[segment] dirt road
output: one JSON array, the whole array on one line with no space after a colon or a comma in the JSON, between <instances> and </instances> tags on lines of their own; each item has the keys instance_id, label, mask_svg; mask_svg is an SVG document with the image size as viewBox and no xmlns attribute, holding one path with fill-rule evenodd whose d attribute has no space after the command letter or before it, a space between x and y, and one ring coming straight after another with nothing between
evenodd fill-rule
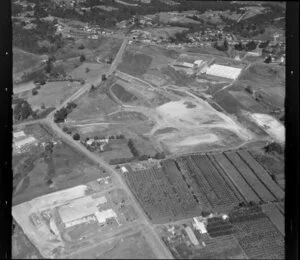
<instances>
[{"instance_id":1,"label":"dirt road","mask_svg":"<svg viewBox=\"0 0 300 260\"><path fill-rule=\"evenodd\" d=\"M25 83L19 85L15 85L13 88L13 94L16 94L31 90L37 86L33 83L33 81Z\"/></svg>"}]
</instances>

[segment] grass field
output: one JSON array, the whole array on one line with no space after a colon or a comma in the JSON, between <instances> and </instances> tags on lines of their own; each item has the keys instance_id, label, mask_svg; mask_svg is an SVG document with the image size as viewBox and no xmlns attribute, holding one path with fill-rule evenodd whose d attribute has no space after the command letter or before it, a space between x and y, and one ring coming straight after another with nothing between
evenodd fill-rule
<instances>
[{"instance_id":1,"label":"grass field","mask_svg":"<svg viewBox=\"0 0 300 260\"><path fill-rule=\"evenodd\" d=\"M124 235L116 237L109 241L98 245L89 250L83 252L76 255L72 256L73 259L156 259L156 256L147 242L144 236L140 231L135 233L126 235L126 232Z\"/></svg>"},{"instance_id":2,"label":"grass field","mask_svg":"<svg viewBox=\"0 0 300 260\"><path fill-rule=\"evenodd\" d=\"M13 73L19 73L30 69L38 65L42 60L46 58L45 55L41 56L35 54L29 53L17 48L13 48L13 56L12 54L13 62Z\"/></svg>"},{"instance_id":3,"label":"grass field","mask_svg":"<svg viewBox=\"0 0 300 260\"><path fill-rule=\"evenodd\" d=\"M109 66L108 64L90 63L86 62L82 64L67 74L73 78L78 79L78 78L86 80L86 82L93 83L94 80L100 76L106 73L109 68Z\"/></svg>"},{"instance_id":4,"label":"grass field","mask_svg":"<svg viewBox=\"0 0 300 260\"><path fill-rule=\"evenodd\" d=\"M47 107L55 107L62 103L63 101L75 92L81 87L80 83L74 82L72 83L65 81L58 82L49 82L44 85L43 84L39 90L37 95L32 95L32 91L27 91L19 94L20 97L28 101L30 105L31 105L33 109L41 109L42 104L44 104L46 108Z\"/></svg>"},{"instance_id":5,"label":"grass field","mask_svg":"<svg viewBox=\"0 0 300 260\"><path fill-rule=\"evenodd\" d=\"M14 175L21 174L21 178L13 198L13 204L17 204L31 199L38 196L55 191L93 180L97 178L103 174L99 168L75 150L63 142L60 141L54 146L52 154L47 156L44 152L44 148L40 147L39 150L35 150L34 155L29 151L23 155L24 160L19 160L19 163L14 165ZM24 133L32 133L40 142L53 139L40 125L31 125L29 130L25 129ZM47 182L49 179L53 181L54 187L50 188Z\"/></svg>"},{"instance_id":6,"label":"grass field","mask_svg":"<svg viewBox=\"0 0 300 260\"><path fill-rule=\"evenodd\" d=\"M242 73L239 79L236 83L237 84L241 83L242 84L249 86L260 94L261 98L259 101L263 106L270 110L276 107L280 108L284 108L285 92L285 67L281 66L261 64L257 64L249 67L249 69Z\"/></svg>"},{"instance_id":7,"label":"grass field","mask_svg":"<svg viewBox=\"0 0 300 260\"><path fill-rule=\"evenodd\" d=\"M118 84L114 84L111 88L111 90L116 97L121 101L125 103L131 103L133 101L137 100L137 97L131 93L127 91L124 87Z\"/></svg>"},{"instance_id":8,"label":"grass field","mask_svg":"<svg viewBox=\"0 0 300 260\"><path fill-rule=\"evenodd\" d=\"M105 94L94 93L90 93L82 96L76 102L78 106L78 107L72 111L73 112L68 115L68 119L78 121L90 119L102 119L106 114L111 113L117 111L118 107L116 103Z\"/></svg>"},{"instance_id":9,"label":"grass field","mask_svg":"<svg viewBox=\"0 0 300 260\"><path fill-rule=\"evenodd\" d=\"M126 52L124 56L123 57L122 62L118 65L118 69L123 72L127 73L134 76L140 76L144 74L150 66L152 59L150 56L140 53L138 53Z\"/></svg>"},{"instance_id":10,"label":"grass field","mask_svg":"<svg viewBox=\"0 0 300 260\"><path fill-rule=\"evenodd\" d=\"M97 57L105 58L110 57L114 58L117 52L120 47L122 42L120 39L104 37L100 37L99 39L80 39L65 45L64 47L55 53L56 60L66 60L72 58L78 57L78 59L80 55L85 55L86 59L90 61L95 62ZM84 49L79 49L80 45L84 45Z\"/></svg>"}]
</instances>

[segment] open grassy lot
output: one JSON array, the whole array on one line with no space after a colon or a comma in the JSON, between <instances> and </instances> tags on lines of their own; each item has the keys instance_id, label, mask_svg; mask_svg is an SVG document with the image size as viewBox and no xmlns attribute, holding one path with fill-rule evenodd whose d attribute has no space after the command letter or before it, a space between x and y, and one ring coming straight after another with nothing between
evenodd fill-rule
<instances>
[{"instance_id":1,"label":"open grassy lot","mask_svg":"<svg viewBox=\"0 0 300 260\"><path fill-rule=\"evenodd\" d=\"M133 101L137 100L137 97L131 93L127 91L124 87L118 84L114 84L111 88L111 90L116 97L121 101L125 103L131 103L129 102Z\"/></svg>"},{"instance_id":2,"label":"open grassy lot","mask_svg":"<svg viewBox=\"0 0 300 260\"><path fill-rule=\"evenodd\" d=\"M105 37L101 37L98 39L79 39L75 41L76 42L71 41L62 48L55 53L55 57L59 60L59 59L66 60L72 58L78 57L78 59L80 55L85 55L86 59L90 61L94 61L95 63L97 57L105 58L110 57L114 58L121 45L122 41L121 39Z\"/></svg>"},{"instance_id":3,"label":"open grassy lot","mask_svg":"<svg viewBox=\"0 0 300 260\"><path fill-rule=\"evenodd\" d=\"M150 66L152 59L150 56L140 53L138 53L126 52L124 56L123 57L122 62L118 65L118 69L123 72L127 73L134 76L140 76L144 74Z\"/></svg>"},{"instance_id":4,"label":"open grassy lot","mask_svg":"<svg viewBox=\"0 0 300 260\"><path fill-rule=\"evenodd\" d=\"M194 82L194 78L188 75L184 72L180 70L181 71L176 71L173 67L169 66L159 69L164 74L168 81L168 83L173 84L180 86L188 86L188 84L190 84Z\"/></svg>"},{"instance_id":5,"label":"open grassy lot","mask_svg":"<svg viewBox=\"0 0 300 260\"><path fill-rule=\"evenodd\" d=\"M47 55L41 55L41 56L27 52L17 48L13 48L13 73L18 73L23 72L38 65L43 59L45 59Z\"/></svg>"},{"instance_id":6,"label":"open grassy lot","mask_svg":"<svg viewBox=\"0 0 300 260\"><path fill-rule=\"evenodd\" d=\"M86 82L93 83L94 80L100 76L106 73L109 68L109 64L101 63L92 63L86 62L84 63L83 63L79 66L68 73L72 78L77 78L75 79L81 78L79 79L84 79Z\"/></svg>"},{"instance_id":7,"label":"open grassy lot","mask_svg":"<svg viewBox=\"0 0 300 260\"><path fill-rule=\"evenodd\" d=\"M249 86L261 96L259 101L262 105L271 110L277 107L282 109L284 107L285 91L285 67L281 66L274 65L260 64L256 64L249 67L249 69L242 73L237 83Z\"/></svg>"},{"instance_id":8,"label":"open grassy lot","mask_svg":"<svg viewBox=\"0 0 300 260\"><path fill-rule=\"evenodd\" d=\"M258 103L247 94L246 95L244 90L233 91L233 88L230 88L223 91L217 93L213 96L213 100L228 113L235 117L241 124L259 137L267 137L266 132L251 119L248 114L250 113L254 113L257 111L264 113L268 111Z\"/></svg>"},{"instance_id":9,"label":"open grassy lot","mask_svg":"<svg viewBox=\"0 0 300 260\"><path fill-rule=\"evenodd\" d=\"M100 120L107 114L117 111L118 107L118 105L111 99L105 94L101 94L97 92L93 93L85 94L76 101L78 107L72 111L73 112L68 115L68 120L73 121L79 121L91 119L96 119Z\"/></svg>"},{"instance_id":10,"label":"open grassy lot","mask_svg":"<svg viewBox=\"0 0 300 260\"><path fill-rule=\"evenodd\" d=\"M146 31L150 32L153 37L168 39L169 37L173 37L176 33L179 33L188 30L187 28L181 27L177 27L173 26L171 27L167 27L155 28L149 29Z\"/></svg>"},{"instance_id":11,"label":"open grassy lot","mask_svg":"<svg viewBox=\"0 0 300 260\"><path fill-rule=\"evenodd\" d=\"M20 93L19 96L20 97L28 101L30 105L31 105L33 109L40 109L43 104L48 108L49 107L55 107L62 103L63 101L75 92L81 87L80 83L76 82L60 81L56 82L49 82L44 85L43 84L39 90L37 95L32 95L32 91L28 91Z\"/></svg>"},{"instance_id":12,"label":"open grassy lot","mask_svg":"<svg viewBox=\"0 0 300 260\"><path fill-rule=\"evenodd\" d=\"M114 238L111 240L100 244L88 250L71 257L74 259L156 259L156 257L150 246L146 240L144 235L140 231L135 233L129 232L125 233L119 236Z\"/></svg>"},{"instance_id":13,"label":"open grassy lot","mask_svg":"<svg viewBox=\"0 0 300 260\"><path fill-rule=\"evenodd\" d=\"M13 197L13 204L18 204L44 194L59 190L96 179L103 174L103 171L75 150L63 142L58 139L55 140L47 131L50 131L42 125L32 125L28 128L25 128L24 132L32 134L38 141L39 145L30 149L19 157L15 162L13 170L15 178L19 181L15 183L15 193ZM55 141L56 143L53 147L51 153L46 151L42 144L44 141Z\"/></svg>"}]
</instances>

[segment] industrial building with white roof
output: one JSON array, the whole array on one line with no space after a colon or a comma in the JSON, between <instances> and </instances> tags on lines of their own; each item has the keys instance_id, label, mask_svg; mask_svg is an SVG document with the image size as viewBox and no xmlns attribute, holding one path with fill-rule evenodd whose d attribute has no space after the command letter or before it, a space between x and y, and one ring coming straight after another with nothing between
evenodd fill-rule
<instances>
[{"instance_id":1,"label":"industrial building with white roof","mask_svg":"<svg viewBox=\"0 0 300 260\"><path fill-rule=\"evenodd\" d=\"M206 73L207 75L219 77L235 80L239 75L240 74L242 69L240 68L231 67L222 65L214 64L213 65L207 68Z\"/></svg>"}]
</instances>

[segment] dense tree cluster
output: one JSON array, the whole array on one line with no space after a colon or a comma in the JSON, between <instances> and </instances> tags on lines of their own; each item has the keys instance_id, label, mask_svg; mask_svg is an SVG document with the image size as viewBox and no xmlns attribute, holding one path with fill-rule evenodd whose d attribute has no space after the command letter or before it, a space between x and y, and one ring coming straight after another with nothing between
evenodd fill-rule
<instances>
[{"instance_id":1,"label":"dense tree cluster","mask_svg":"<svg viewBox=\"0 0 300 260\"><path fill-rule=\"evenodd\" d=\"M51 53L62 47L64 45L64 41L61 34L56 34L56 28L54 27L55 21L49 22L51 21L45 21L38 18L31 21L34 24L36 24L36 28L28 29L23 28L23 25L17 22L13 22L12 26L13 34L13 45L20 48L30 52L40 54L47 53Z\"/></svg>"},{"instance_id":2,"label":"dense tree cluster","mask_svg":"<svg viewBox=\"0 0 300 260\"><path fill-rule=\"evenodd\" d=\"M76 133L73 135L73 139L76 140L80 140L80 135L77 133Z\"/></svg>"},{"instance_id":3,"label":"dense tree cluster","mask_svg":"<svg viewBox=\"0 0 300 260\"><path fill-rule=\"evenodd\" d=\"M246 44L245 45L240 42L238 44L234 45L235 50L240 51L244 51L242 50L248 51L252 51L256 49L257 45L258 44L253 41L251 41Z\"/></svg>"},{"instance_id":4,"label":"dense tree cluster","mask_svg":"<svg viewBox=\"0 0 300 260\"><path fill-rule=\"evenodd\" d=\"M73 102L69 102L71 103L68 103L66 107L64 107L57 111L54 115L54 121L55 123L59 123L64 122L66 118L68 115L69 114L73 111L73 109L77 107L77 104Z\"/></svg>"},{"instance_id":5,"label":"dense tree cluster","mask_svg":"<svg viewBox=\"0 0 300 260\"><path fill-rule=\"evenodd\" d=\"M192 41L188 38L187 37L188 31L184 31L182 32L178 32L174 34L174 36L169 38L170 42L173 43L177 44L180 43L185 43L190 42Z\"/></svg>"},{"instance_id":6,"label":"dense tree cluster","mask_svg":"<svg viewBox=\"0 0 300 260\"><path fill-rule=\"evenodd\" d=\"M16 102L16 104L13 111L14 119L17 121L25 120L29 118L30 116L35 117L36 115L36 114L32 109L30 105L27 100L22 99L18 99Z\"/></svg>"}]
</instances>

